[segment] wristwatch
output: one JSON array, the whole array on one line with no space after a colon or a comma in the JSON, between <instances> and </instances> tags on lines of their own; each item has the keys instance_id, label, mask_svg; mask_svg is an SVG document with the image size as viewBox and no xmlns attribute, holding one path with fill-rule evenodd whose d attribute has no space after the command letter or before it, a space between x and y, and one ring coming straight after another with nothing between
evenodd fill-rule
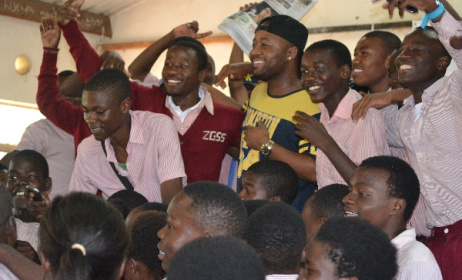
<instances>
[{"instance_id":1,"label":"wristwatch","mask_svg":"<svg viewBox=\"0 0 462 280\"><path fill-rule=\"evenodd\" d=\"M261 147L260 152L265 156L269 156L272 150L273 146L276 143L272 140L268 140L270 141L268 142Z\"/></svg>"}]
</instances>

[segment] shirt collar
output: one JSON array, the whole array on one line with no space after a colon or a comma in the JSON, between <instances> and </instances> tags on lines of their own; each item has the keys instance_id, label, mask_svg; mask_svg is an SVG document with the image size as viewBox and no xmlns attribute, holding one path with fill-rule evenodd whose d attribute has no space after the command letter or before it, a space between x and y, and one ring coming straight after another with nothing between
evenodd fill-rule
<instances>
[{"instance_id":1,"label":"shirt collar","mask_svg":"<svg viewBox=\"0 0 462 280\"><path fill-rule=\"evenodd\" d=\"M180 107L175 105L171 96L167 94L167 98L165 102L165 106L170 109L174 110L179 116L183 112L189 112L199 107L201 108L205 106L208 112L212 115L214 114L213 100L212 99L211 95L208 91L205 86L201 85L199 89L198 95L200 99L200 100L197 104L190 108L184 111L182 111Z\"/></svg>"},{"instance_id":2,"label":"shirt collar","mask_svg":"<svg viewBox=\"0 0 462 280\"><path fill-rule=\"evenodd\" d=\"M338 105L332 117L329 120L329 115L328 111L326 107L323 103L319 103L318 106L320 109L322 113L322 121L326 122L331 121L332 121L337 118L344 119L350 119L351 117L352 110L353 106L354 103L361 99L361 95L356 91L352 89L350 89Z\"/></svg>"}]
</instances>

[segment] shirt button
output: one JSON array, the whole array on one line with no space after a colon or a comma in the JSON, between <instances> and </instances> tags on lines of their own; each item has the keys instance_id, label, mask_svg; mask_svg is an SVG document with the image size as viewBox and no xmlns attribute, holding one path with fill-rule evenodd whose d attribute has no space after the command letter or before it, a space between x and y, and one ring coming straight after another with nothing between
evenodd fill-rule
<instances>
[{"instance_id":1,"label":"shirt button","mask_svg":"<svg viewBox=\"0 0 462 280\"><path fill-rule=\"evenodd\" d=\"M180 145L183 145L183 141L180 141Z\"/></svg>"},{"instance_id":2,"label":"shirt button","mask_svg":"<svg viewBox=\"0 0 462 280\"><path fill-rule=\"evenodd\" d=\"M449 231L449 229L447 227L445 230L444 228L444 232L446 235Z\"/></svg>"}]
</instances>

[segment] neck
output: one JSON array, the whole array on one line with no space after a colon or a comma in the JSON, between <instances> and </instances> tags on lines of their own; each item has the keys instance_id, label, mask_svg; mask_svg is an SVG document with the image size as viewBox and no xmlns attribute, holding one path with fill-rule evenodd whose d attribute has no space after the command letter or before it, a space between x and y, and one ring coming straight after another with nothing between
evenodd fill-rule
<instances>
[{"instance_id":1,"label":"neck","mask_svg":"<svg viewBox=\"0 0 462 280\"><path fill-rule=\"evenodd\" d=\"M197 90L194 90L189 93L185 95L178 95L172 96L172 100L175 105L180 107L182 111L184 111L194 106L200 101L199 92L199 88L195 89Z\"/></svg>"},{"instance_id":2,"label":"neck","mask_svg":"<svg viewBox=\"0 0 462 280\"><path fill-rule=\"evenodd\" d=\"M372 85L368 87L369 89L369 93L372 94L384 92L387 92L390 86L389 85L389 79L384 79L379 83Z\"/></svg>"},{"instance_id":3,"label":"neck","mask_svg":"<svg viewBox=\"0 0 462 280\"><path fill-rule=\"evenodd\" d=\"M131 123L131 117L128 113L125 119L121 122L123 122L122 126L112 135L109 137L111 145L113 146L114 150L119 149L126 149L130 137Z\"/></svg>"},{"instance_id":4,"label":"neck","mask_svg":"<svg viewBox=\"0 0 462 280\"><path fill-rule=\"evenodd\" d=\"M334 114L338 106L349 90L348 85L347 86L343 88L339 91L337 93L333 94L326 99L321 102L326 106L329 114L329 118L331 118Z\"/></svg>"},{"instance_id":5,"label":"neck","mask_svg":"<svg viewBox=\"0 0 462 280\"><path fill-rule=\"evenodd\" d=\"M280 77L268 80L267 82L268 84L268 92L275 96L282 96L295 91L302 89L302 87L300 79L294 75L287 77Z\"/></svg>"},{"instance_id":6,"label":"neck","mask_svg":"<svg viewBox=\"0 0 462 280\"><path fill-rule=\"evenodd\" d=\"M390 222L385 226L386 227L381 229L387 234L387 235L390 240L394 238L398 235L406 230L406 223L404 222L397 224L395 224Z\"/></svg>"}]
</instances>

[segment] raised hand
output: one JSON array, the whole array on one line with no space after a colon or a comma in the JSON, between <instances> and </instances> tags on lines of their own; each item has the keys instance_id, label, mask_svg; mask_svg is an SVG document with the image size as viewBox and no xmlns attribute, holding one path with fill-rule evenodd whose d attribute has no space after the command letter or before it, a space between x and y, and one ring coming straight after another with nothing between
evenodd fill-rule
<instances>
[{"instance_id":1,"label":"raised hand","mask_svg":"<svg viewBox=\"0 0 462 280\"><path fill-rule=\"evenodd\" d=\"M212 34L212 31L210 31L202 33L197 33L199 29L199 25L197 21L194 20L194 21L187 23L181 25L176 27L172 30L172 34L174 35L174 38L176 38L184 36L190 37L196 39L198 39L206 37Z\"/></svg>"},{"instance_id":2,"label":"raised hand","mask_svg":"<svg viewBox=\"0 0 462 280\"><path fill-rule=\"evenodd\" d=\"M60 10L59 16L60 20L61 23L65 25L66 24L71 20L76 21L80 16L80 9L84 2L84 0L67 0L63 5L63 6Z\"/></svg>"},{"instance_id":3,"label":"raised hand","mask_svg":"<svg viewBox=\"0 0 462 280\"><path fill-rule=\"evenodd\" d=\"M48 48L56 49L58 47L60 39L60 30L57 25L54 19L52 18L43 18L41 21L40 29L43 47Z\"/></svg>"}]
</instances>

